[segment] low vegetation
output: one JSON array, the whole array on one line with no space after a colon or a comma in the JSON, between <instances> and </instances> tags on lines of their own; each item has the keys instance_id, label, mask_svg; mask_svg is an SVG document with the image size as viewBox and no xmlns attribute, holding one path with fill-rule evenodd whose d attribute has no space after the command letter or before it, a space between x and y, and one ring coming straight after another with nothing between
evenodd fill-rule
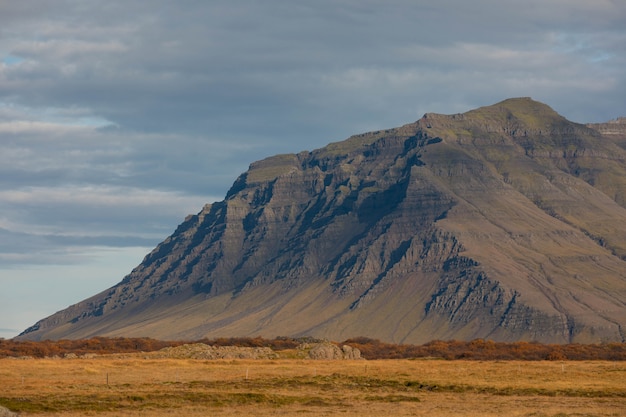
<instances>
[{"instance_id":1,"label":"low vegetation","mask_svg":"<svg viewBox=\"0 0 626 417\"><path fill-rule=\"evenodd\" d=\"M28 357L41 358L58 356L62 357L71 354L79 356L93 354L133 353L138 352L151 352L170 347L174 347L190 343L189 341L164 341L147 338L116 338L94 337L96 338L74 340L42 341L32 341L0 340L0 358L7 357ZM221 338L209 340L205 339L196 341L192 343L203 343L214 346L261 347L268 347L277 351L294 348L305 342L315 340L308 338L302 338L298 339L286 338L266 339L258 337L254 338L244 337L242 338Z\"/></svg>"},{"instance_id":2,"label":"low vegetation","mask_svg":"<svg viewBox=\"0 0 626 417\"><path fill-rule=\"evenodd\" d=\"M479 339L471 341L432 341L423 345L393 344L369 338L361 337L347 340L339 344L346 344L359 349L363 358L371 360L385 359L438 358L449 360L579 360L597 360L626 361L626 343L584 344L545 344L529 342L505 343ZM155 351L168 347L174 347L189 343L188 341L161 341L148 338L97 338L77 340L42 341L38 342L28 341L0 340L0 357L33 357L38 358L73 355L149 352ZM242 337L238 338L223 338L195 341L213 346L268 347L278 352L296 348L303 343L320 342L312 338L291 338L285 337L272 339Z\"/></svg>"},{"instance_id":3,"label":"low vegetation","mask_svg":"<svg viewBox=\"0 0 626 417\"><path fill-rule=\"evenodd\" d=\"M451 360L457 359L472 360L600 360L622 361L626 359L626 343L586 344L545 344L529 342L516 342L508 343L479 339L471 341L432 341L422 345L401 345L391 344L368 338L354 338L343 342L359 349L363 357L369 359L393 359L433 357Z\"/></svg>"},{"instance_id":4,"label":"low vegetation","mask_svg":"<svg viewBox=\"0 0 626 417\"><path fill-rule=\"evenodd\" d=\"M411 359L358 361L334 360L315 361L308 359L240 360L154 359L140 354L68 359L0 359L0 405L24 416L140 416L144 417L177 415L194 416L217 415L221 416L252 415L258 416L333 415L366 417L386 415L403 416L534 416L538 417L595 416L619 416L626 407L626 367L624 362L593 361L562 362L558 361L474 361Z\"/></svg>"}]
</instances>

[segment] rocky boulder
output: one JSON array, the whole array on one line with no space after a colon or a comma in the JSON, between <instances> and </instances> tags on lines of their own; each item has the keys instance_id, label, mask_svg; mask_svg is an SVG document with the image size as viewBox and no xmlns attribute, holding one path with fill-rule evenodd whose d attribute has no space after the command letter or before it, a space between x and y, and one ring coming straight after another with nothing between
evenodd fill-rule
<instances>
[{"instance_id":1,"label":"rocky boulder","mask_svg":"<svg viewBox=\"0 0 626 417\"><path fill-rule=\"evenodd\" d=\"M347 345L343 345L341 348L334 344L326 342L324 343L315 344L309 351L308 355L310 359L321 360L352 360L361 359L361 355L359 349Z\"/></svg>"},{"instance_id":2,"label":"rocky boulder","mask_svg":"<svg viewBox=\"0 0 626 417\"><path fill-rule=\"evenodd\" d=\"M4 407L0 406L0 417L14 417L18 416L18 414L13 412L8 409Z\"/></svg>"},{"instance_id":3,"label":"rocky boulder","mask_svg":"<svg viewBox=\"0 0 626 417\"><path fill-rule=\"evenodd\" d=\"M201 343L187 344L181 346L165 348L151 354L149 357L185 359L203 359L207 360L222 359L274 359L279 356L270 348L266 347L247 347L225 346L212 346Z\"/></svg>"}]
</instances>

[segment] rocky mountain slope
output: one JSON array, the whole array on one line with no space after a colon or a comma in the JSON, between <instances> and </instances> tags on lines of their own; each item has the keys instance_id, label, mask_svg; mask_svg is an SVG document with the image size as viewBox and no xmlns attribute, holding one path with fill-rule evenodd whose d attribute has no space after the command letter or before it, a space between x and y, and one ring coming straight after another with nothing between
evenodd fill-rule
<instances>
[{"instance_id":1,"label":"rocky mountain slope","mask_svg":"<svg viewBox=\"0 0 626 417\"><path fill-rule=\"evenodd\" d=\"M206 206L196 215L191 215L116 286L42 320L19 336L23 339L83 338L93 336L146 336L164 339L189 339L224 336L310 336L341 340L360 335L398 343L419 343L434 339L487 338L500 341L583 342L624 341L626 337L626 132L624 120L588 126L570 122L545 105L523 97L456 115L427 114L416 122L398 128L358 135L311 152L275 156L255 163L237 179L224 200Z\"/></svg>"}]
</instances>

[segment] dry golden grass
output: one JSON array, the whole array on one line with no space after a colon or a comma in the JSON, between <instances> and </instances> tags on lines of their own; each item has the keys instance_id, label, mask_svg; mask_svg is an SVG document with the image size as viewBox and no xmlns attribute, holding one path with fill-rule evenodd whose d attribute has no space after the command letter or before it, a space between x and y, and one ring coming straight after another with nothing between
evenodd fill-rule
<instances>
[{"instance_id":1,"label":"dry golden grass","mask_svg":"<svg viewBox=\"0 0 626 417\"><path fill-rule=\"evenodd\" d=\"M620 416L626 414L626 363L595 361L582 362L460 361L425 360L325 361L294 359L260 360L229 360L155 359L131 356L87 359L0 359L0 404L27 416L139 416L143 417L176 415L195 416L217 415L222 416L246 415L265 416L285 415L400 416Z\"/></svg>"}]
</instances>

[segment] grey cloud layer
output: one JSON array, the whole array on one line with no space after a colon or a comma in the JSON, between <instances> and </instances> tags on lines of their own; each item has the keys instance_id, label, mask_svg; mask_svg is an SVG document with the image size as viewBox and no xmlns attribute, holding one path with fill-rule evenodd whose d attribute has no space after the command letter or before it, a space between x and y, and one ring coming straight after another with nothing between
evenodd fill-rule
<instances>
[{"instance_id":1,"label":"grey cloud layer","mask_svg":"<svg viewBox=\"0 0 626 417\"><path fill-rule=\"evenodd\" d=\"M186 214L199 211L203 204L223 196L228 186L228 180L219 176L219 170L243 169L234 156L239 146L190 137L109 131L102 132L89 127L18 121L14 122L0 122L0 136L3 140L0 160L0 228L4 228L0 250L0 264L55 262L64 263L63 257L69 257L74 262L73 250L98 246L153 246L169 234Z\"/></svg>"},{"instance_id":2,"label":"grey cloud layer","mask_svg":"<svg viewBox=\"0 0 626 417\"><path fill-rule=\"evenodd\" d=\"M297 132L302 113L336 114L325 107L326 102L355 106L354 110L328 120L346 129L357 127L360 112L378 112L379 108L352 96L356 87L374 102L379 95L390 106L400 94L396 107L427 105L434 101L430 95L420 99L420 91L430 86L453 103L461 99L476 101L514 93L524 88L540 94L546 86L563 89L562 79L586 76L582 81L596 80L592 89L610 93L610 79L617 76L625 39L620 24L626 20L625 8L617 3L564 1L540 2L443 2L435 6L413 1L370 2L352 1L326 2L243 1L236 4L224 2L169 2L141 7L144 2L103 2L67 4L74 14L41 18L40 27L30 38L18 37L10 52L25 59L17 68L8 68L3 90L17 101L44 106L84 105L107 119L138 130L203 131L232 132L235 124L250 136L257 130L275 135L287 128ZM344 86L331 81L351 77L355 71L378 71L382 76L356 79ZM494 86L500 91L488 94L486 79L471 77L476 71L490 75L487 79L503 80ZM279 126L271 126L266 119L275 119L283 112L287 121ZM468 95L467 84L483 87ZM611 66L595 62L606 58L615 61ZM417 114L404 112L400 117L382 116L392 120ZM447 80L436 79L436 75L449 75ZM413 83L392 83L407 78ZM586 90L586 83L580 82L578 87ZM555 101L570 102L566 97Z\"/></svg>"},{"instance_id":3,"label":"grey cloud layer","mask_svg":"<svg viewBox=\"0 0 626 417\"><path fill-rule=\"evenodd\" d=\"M325 0L317 1L137 1L31 0L27 2L2 2L0 11L0 232L15 245L0 245L0 262L30 262L43 253L61 257L82 246L152 245L164 237L188 212L197 212L205 202L221 199L237 175L252 161L277 153L313 149L356 133L409 123L429 111L448 113L459 112L514 96L533 96L575 121L603 121L626 114L626 3L608 0L494 1Z\"/></svg>"}]
</instances>

